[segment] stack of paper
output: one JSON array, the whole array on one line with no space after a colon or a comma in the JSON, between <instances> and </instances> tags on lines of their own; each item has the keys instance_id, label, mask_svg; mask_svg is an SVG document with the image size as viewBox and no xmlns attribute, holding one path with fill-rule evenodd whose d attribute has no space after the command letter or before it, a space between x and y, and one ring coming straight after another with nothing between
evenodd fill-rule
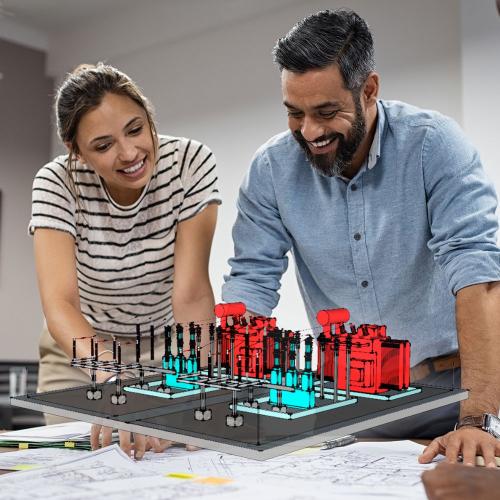
<instances>
[{"instance_id":1,"label":"stack of paper","mask_svg":"<svg viewBox=\"0 0 500 500\"><path fill-rule=\"evenodd\" d=\"M7 432L0 434L0 447L17 447L23 449L45 447L90 449L90 443L89 439L90 435L91 424L83 422L67 422L69 423L57 424L41 427L37 427Z\"/></svg>"},{"instance_id":2,"label":"stack of paper","mask_svg":"<svg viewBox=\"0 0 500 500\"><path fill-rule=\"evenodd\" d=\"M87 450L74 449L70 451L66 448L60 448L50 447L48 448L22 449L5 453L0 453L0 470L5 471L23 471L35 469L42 467L48 466L56 462L69 460L77 456L81 457L89 454L92 452Z\"/></svg>"}]
</instances>

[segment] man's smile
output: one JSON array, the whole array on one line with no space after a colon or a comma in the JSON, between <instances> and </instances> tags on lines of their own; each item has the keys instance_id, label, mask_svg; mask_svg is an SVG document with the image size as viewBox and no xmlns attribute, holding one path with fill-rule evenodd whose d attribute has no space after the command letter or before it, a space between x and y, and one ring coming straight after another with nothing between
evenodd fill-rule
<instances>
[{"instance_id":1,"label":"man's smile","mask_svg":"<svg viewBox=\"0 0 500 500\"><path fill-rule=\"evenodd\" d=\"M333 136L327 139L315 141L307 141L308 146L312 154L324 154L332 152L336 150L338 142L338 135Z\"/></svg>"}]
</instances>

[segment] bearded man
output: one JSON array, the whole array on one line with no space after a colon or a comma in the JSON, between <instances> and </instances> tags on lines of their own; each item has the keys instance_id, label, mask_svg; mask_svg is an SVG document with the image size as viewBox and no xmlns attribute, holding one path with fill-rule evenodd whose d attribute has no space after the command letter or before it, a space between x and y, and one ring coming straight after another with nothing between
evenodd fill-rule
<instances>
[{"instance_id":1,"label":"bearded man","mask_svg":"<svg viewBox=\"0 0 500 500\"><path fill-rule=\"evenodd\" d=\"M229 276L225 276L222 298L228 302L242 301L255 313L270 316L279 299L280 280L288 265L288 250L294 257L299 288L313 327L317 310L346 306L354 323L386 324L390 336L412 341L412 379L425 383L447 385L459 380L470 391L468 401L452 405L373 430L372 435L406 438L436 438L420 458L425 463L441 452L452 462L462 453L464 461L473 463L477 451L491 465L500 450L499 441L479 427L485 414L497 417L500 399L500 251L496 242L497 227L495 190L485 177L479 156L456 123L435 111L423 110L405 103L378 99L379 76L375 71L373 41L368 25L354 12L343 9L316 13L299 22L274 47L274 58L281 72L283 103L288 114L289 131L273 137L257 151L238 195L238 216L233 229L235 252Z\"/></svg>"}]
</instances>

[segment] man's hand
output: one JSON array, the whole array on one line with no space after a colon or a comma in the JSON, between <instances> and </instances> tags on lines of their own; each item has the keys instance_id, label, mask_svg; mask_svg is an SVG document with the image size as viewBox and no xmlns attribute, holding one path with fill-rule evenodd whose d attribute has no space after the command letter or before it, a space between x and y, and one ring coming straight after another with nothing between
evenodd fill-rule
<instances>
[{"instance_id":1,"label":"man's hand","mask_svg":"<svg viewBox=\"0 0 500 500\"><path fill-rule=\"evenodd\" d=\"M120 447L129 457L134 450L134 459L138 460L142 459L146 451L152 450L156 453L160 453L174 444L172 441L157 438L134 433L134 443L131 442L131 433L120 430L119 433ZM97 450L100 446L105 447L111 445L112 439L112 428L103 426L94 423L91 428L91 439L90 439L92 450ZM100 437L102 433L102 442L100 442Z\"/></svg>"},{"instance_id":2,"label":"man's hand","mask_svg":"<svg viewBox=\"0 0 500 500\"><path fill-rule=\"evenodd\" d=\"M420 463L429 463L439 454L445 455L448 462L453 463L457 462L459 455L462 455L464 464L474 466L476 454L483 456L486 467L496 467L495 456L500 456L500 442L491 435L480 429L472 427L464 427L454 431L450 432L433 440L424 450L418 459Z\"/></svg>"},{"instance_id":3,"label":"man's hand","mask_svg":"<svg viewBox=\"0 0 500 500\"><path fill-rule=\"evenodd\" d=\"M433 470L425 471L422 475L422 480L427 495L430 500L489 500L497 497L500 488L500 471L483 468L477 468L467 467L457 464L440 463Z\"/></svg>"}]
</instances>

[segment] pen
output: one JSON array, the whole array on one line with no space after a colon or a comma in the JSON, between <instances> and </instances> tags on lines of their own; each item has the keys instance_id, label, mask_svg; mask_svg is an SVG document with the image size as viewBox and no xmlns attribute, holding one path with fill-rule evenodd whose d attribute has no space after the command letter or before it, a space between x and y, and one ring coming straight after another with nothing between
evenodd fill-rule
<instances>
[{"instance_id":1,"label":"pen","mask_svg":"<svg viewBox=\"0 0 500 500\"><path fill-rule=\"evenodd\" d=\"M353 443L356 441L356 437L352 435L348 435L344 436L327 441L324 442L322 447L319 449L324 450L328 450L333 448L345 446Z\"/></svg>"}]
</instances>

